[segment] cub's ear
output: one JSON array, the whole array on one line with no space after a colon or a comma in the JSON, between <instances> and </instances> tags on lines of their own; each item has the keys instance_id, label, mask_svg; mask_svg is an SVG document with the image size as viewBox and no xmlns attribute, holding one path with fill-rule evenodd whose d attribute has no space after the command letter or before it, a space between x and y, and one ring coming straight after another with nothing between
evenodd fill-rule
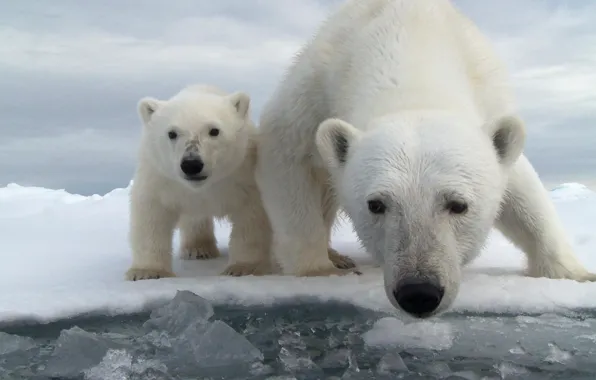
<instances>
[{"instance_id":1,"label":"cub's ear","mask_svg":"<svg viewBox=\"0 0 596 380\"><path fill-rule=\"evenodd\" d=\"M251 100L249 95L243 92L237 91L227 96L230 102L234 107L238 113L241 118L247 118Z\"/></svg>"},{"instance_id":2,"label":"cub's ear","mask_svg":"<svg viewBox=\"0 0 596 380\"><path fill-rule=\"evenodd\" d=\"M152 97L146 97L141 99L138 103L138 113L140 117L144 124L148 123L153 115L162 104L162 101L159 100Z\"/></svg>"},{"instance_id":3,"label":"cub's ear","mask_svg":"<svg viewBox=\"0 0 596 380\"><path fill-rule=\"evenodd\" d=\"M331 118L322 122L318 128L315 139L318 151L327 165L329 169L333 169L342 168L347 160L349 150L355 141L360 138L362 132L350 124L342 120L335 118Z\"/></svg>"},{"instance_id":4,"label":"cub's ear","mask_svg":"<svg viewBox=\"0 0 596 380\"><path fill-rule=\"evenodd\" d=\"M501 164L508 167L514 164L523 152L525 146L526 136L526 131L525 124L518 115L505 115L491 122L488 127L488 132Z\"/></svg>"}]
</instances>

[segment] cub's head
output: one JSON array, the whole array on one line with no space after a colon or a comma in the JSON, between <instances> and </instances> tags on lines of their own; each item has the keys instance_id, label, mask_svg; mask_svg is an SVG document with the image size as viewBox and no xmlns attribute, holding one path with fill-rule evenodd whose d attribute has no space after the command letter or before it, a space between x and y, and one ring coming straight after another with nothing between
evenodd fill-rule
<instances>
[{"instance_id":1,"label":"cub's head","mask_svg":"<svg viewBox=\"0 0 596 380\"><path fill-rule=\"evenodd\" d=\"M207 183L215 182L229 175L240 166L245 158L252 132L252 125L249 114L250 99L247 94L240 92L230 94L197 87L184 90L169 100L160 100L149 97L141 99L138 104L138 112L144 124L144 143L150 158L162 174L170 178L179 180L193 188L197 188Z\"/></svg>"},{"instance_id":2,"label":"cub's head","mask_svg":"<svg viewBox=\"0 0 596 380\"><path fill-rule=\"evenodd\" d=\"M498 214L508 179L508 171L522 153L525 140L525 130L521 121L515 116L506 116L482 126L471 126L457 120L434 116L430 117L396 117L377 120L362 130L338 119L328 119L319 126L316 138L317 147L331 174L334 186L342 206L353 222L355 231L367 250L382 263L387 297L395 307L416 318L426 318L446 310L452 303L457 295L461 279L461 268L480 252Z\"/></svg>"}]
</instances>

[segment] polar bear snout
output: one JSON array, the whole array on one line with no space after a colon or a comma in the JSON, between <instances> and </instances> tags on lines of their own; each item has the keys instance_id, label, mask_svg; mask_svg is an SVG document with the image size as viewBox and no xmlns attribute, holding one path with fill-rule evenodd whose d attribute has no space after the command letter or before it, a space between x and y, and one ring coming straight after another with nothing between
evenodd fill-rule
<instances>
[{"instance_id":1,"label":"polar bear snout","mask_svg":"<svg viewBox=\"0 0 596 380\"><path fill-rule=\"evenodd\" d=\"M446 290L437 281L429 280L425 280L414 278L406 278L398 283L393 292L393 297L402 310L415 317L420 318L424 318L430 316L440 305Z\"/></svg>"},{"instance_id":2,"label":"polar bear snout","mask_svg":"<svg viewBox=\"0 0 596 380\"><path fill-rule=\"evenodd\" d=\"M180 163L180 169L184 175L186 180L193 181L202 181L208 177L203 173L204 163L200 156L195 154L188 154L183 157Z\"/></svg>"}]
</instances>

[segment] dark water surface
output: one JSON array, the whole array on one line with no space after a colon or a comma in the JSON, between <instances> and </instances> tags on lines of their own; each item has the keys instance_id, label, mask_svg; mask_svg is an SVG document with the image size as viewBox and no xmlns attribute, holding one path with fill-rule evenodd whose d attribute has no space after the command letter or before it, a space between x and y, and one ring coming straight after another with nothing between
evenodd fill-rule
<instances>
[{"instance_id":1,"label":"dark water surface","mask_svg":"<svg viewBox=\"0 0 596 380\"><path fill-rule=\"evenodd\" d=\"M425 323L406 324L382 314L341 303L322 303L311 300L302 300L270 307L215 307L190 292L179 292L175 299L150 313L108 318L75 319L44 325L34 325L6 328L0 334L0 379L178 380L183 379L470 379L596 379L596 315L587 312L564 316L551 315L527 316L449 314Z\"/></svg>"}]
</instances>

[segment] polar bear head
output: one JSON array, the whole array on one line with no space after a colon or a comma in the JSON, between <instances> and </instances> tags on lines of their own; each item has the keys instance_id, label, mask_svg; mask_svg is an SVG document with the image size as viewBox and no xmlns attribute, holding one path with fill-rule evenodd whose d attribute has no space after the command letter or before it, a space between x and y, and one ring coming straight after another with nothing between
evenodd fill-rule
<instances>
[{"instance_id":1,"label":"polar bear head","mask_svg":"<svg viewBox=\"0 0 596 380\"><path fill-rule=\"evenodd\" d=\"M423 318L438 314L449 307L457 295L461 278L461 268L480 252L498 214L508 180L508 170L522 153L525 141L525 129L521 120L514 116L505 116L480 126L443 116L431 115L385 117L360 128L338 119L328 119L319 126L316 137L318 151L328 167L339 202L352 221L356 232L364 247L382 263L386 293L393 306L415 317Z\"/></svg>"},{"instance_id":2,"label":"polar bear head","mask_svg":"<svg viewBox=\"0 0 596 380\"><path fill-rule=\"evenodd\" d=\"M178 180L194 189L228 176L241 165L245 158L251 137L252 125L249 115L250 97L241 91L229 94L212 87L196 85L187 88L168 100L160 100L150 97L142 98L138 104L138 112L144 124L143 138L148 157L162 174L169 178Z\"/></svg>"}]
</instances>

